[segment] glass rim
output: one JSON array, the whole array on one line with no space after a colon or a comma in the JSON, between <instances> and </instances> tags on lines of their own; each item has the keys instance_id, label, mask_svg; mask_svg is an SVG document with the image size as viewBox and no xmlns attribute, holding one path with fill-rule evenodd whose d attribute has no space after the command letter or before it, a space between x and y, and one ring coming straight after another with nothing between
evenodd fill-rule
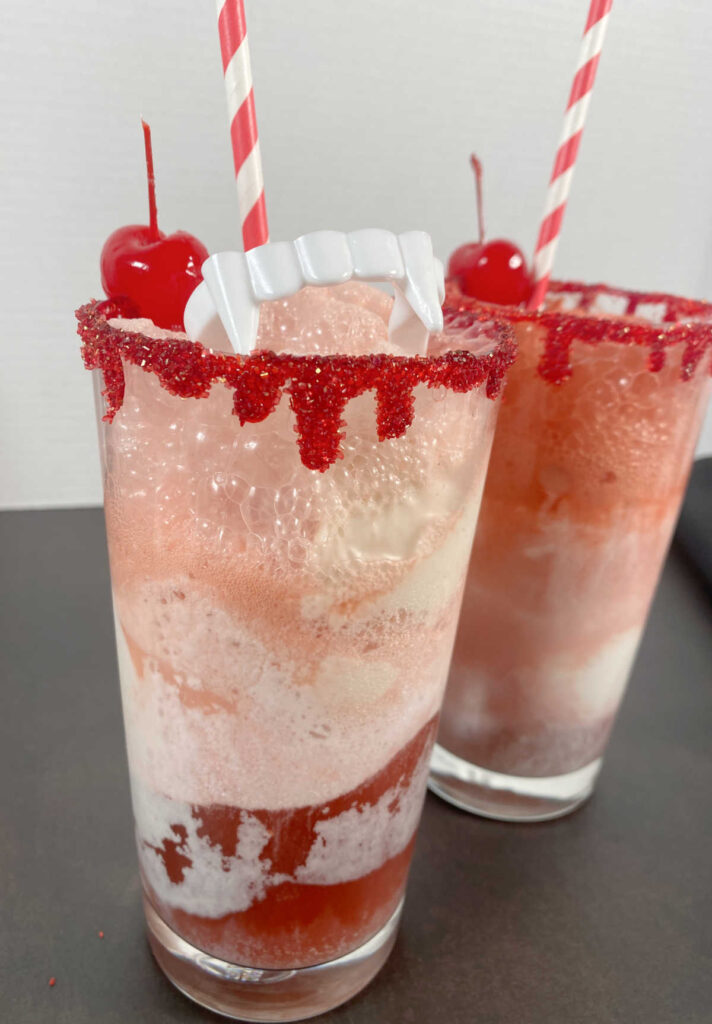
<instances>
[{"instance_id":1,"label":"glass rim","mask_svg":"<svg viewBox=\"0 0 712 1024\"><path fill-rule=\"evenodd\" d=\"M452 278L446 285L446 302L462 310L476 310L504 319L512 325L526 324L543 327L545 334L543 352L538 369L541 376L552 383L561 383L570 377L572 372L569 355L572 342L578 341L593 345L602 341L648 348L648 370L658 372L665 366L667 349L683 344L680 374L682 380L691 379L706 352L712 349L712 304L661 292L646 292L614 287L601 283L588 284L576 281L551 281L546 298L558 298L566 295L579 296L577 308L528 310L522 306L502 305L486 302L466 296ZM596 312L591 308L599 296L625 300L625 310L621 312ZM661 320L645 319L639 311L642 306L663 307Z\"/></svg>"},{"instance_id":2,"label":"glass rim","mask_svg":"<svg viewBox=\"0 0 712 1024\"><path fill-rule=\"evenodd\" d=\"M106 405L103 420L111 423L123 403L125 387L124 363L156 376L162 388L177 398L207 398L214 384L220 384L233 391L233 412L242 424L261 422L276 409L286 391L294 411L301 455L306 468L325 470L339 457L343 414L348 401L368 391L375 391L377 432L380 441L401 437L414 420L414 388L422 383L429 388L443 387L457 393L466 393L484 386L486 397L495 400L501 392L507 370L514 361L516 350L513 327L489 312L444 309L443 335L477 326L492 343L483 353L457 349L426 356L375 353L363 355L295 355L259 350L247 356L213 351L185 337L156 338L112 325L109 320L126 316L128 310L119 303L110 300L89 302L75 311L85 368L102 372L104 386L102 392Z\"/></svg>"}]
</instances>

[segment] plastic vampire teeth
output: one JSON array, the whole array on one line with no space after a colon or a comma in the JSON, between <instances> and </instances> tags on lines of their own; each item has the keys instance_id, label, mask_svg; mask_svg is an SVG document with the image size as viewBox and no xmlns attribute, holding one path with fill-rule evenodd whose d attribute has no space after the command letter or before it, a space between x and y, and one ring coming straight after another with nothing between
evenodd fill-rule
<instances>
[{"instance_id":1,"label":"plastic vampire teeth","mask_svg":"<svg viewBox=\"0 0 712 1024\"><path fill-rule=\"evenodd\" d=\"M364 229L347 233L325 230L302 236L292 242L273 242L244 252L223 252L211 256L202 266L203 282L192 294L185 307L184 324L189 337L215 350L230 350L245 356L253 349L258 329L260 302L288 298L306 285L317 286L335 285L352 280L392 283L395 300L389 323L389 339L409 354L424 354L429 333L443 329L444 274L442 264L434 257L430 236L421 230L397 234L381 229Z\"/></svg>"}]
</instances>

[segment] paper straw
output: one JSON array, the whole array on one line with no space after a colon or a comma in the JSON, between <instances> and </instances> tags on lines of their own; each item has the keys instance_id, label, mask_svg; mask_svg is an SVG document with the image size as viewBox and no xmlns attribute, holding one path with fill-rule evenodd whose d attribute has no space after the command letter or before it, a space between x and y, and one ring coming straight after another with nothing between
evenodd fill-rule
<instances>
[{"instance_id":1,"label":"paper straw","mask_svg":"<svg viewBox=\"0 0 712 1024\"><path fill-rule=\"evenodd\" d=\"M613 0L591 0L581 46L577 69L574 77L555 161L548 188L546 202L533 262L534 288L528 304L528 309L537 309L543 304L551 274L584 126Z\"/></svg>"},{"instance_id":2,"label":"paper straw","mask_svg":"<svg viewBox=\"0 0 712 1024\"><path fill-rule=\"evenodd\" d=\"M243 0L217 0L218 26L228 110L238 201L244 248L247 250L266 243L269 239L265 202L263 178L254 101L254 94Z\"/></svg>"}]
</instances>

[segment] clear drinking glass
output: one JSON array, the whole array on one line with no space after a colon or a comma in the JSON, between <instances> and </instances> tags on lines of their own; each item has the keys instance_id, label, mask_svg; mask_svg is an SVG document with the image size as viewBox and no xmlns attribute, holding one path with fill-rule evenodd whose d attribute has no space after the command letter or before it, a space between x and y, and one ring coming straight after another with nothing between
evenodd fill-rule
<instances>
[{"instance_id":1,"label":"clear drinking glass","mask_svg":"<svg viewBox=\"0 0 712 1024\"><path fill-rule=\"evenodd\" d=\"M258 348L294 354L318 345L322 356L207 356L199 346L140 323L108 320L105 307L86 306L79 313L86 365L105 372L98 410L116 415L100 425L106 517L121 685L138 851L150 944L166 975L191 999L231 1017L269 1021L298 1020L323 1012L357 993L380 968L394 944L495 421L495 395L513 348L510 329L468 314L447 315L444 333L430 336L427 358L369 354L381 338L387 351L388 296L360 284L305 290L290 300L263 306ZM322 472L305 467L329 456L341 433L342 456ZM360 379L365 390L348 401L340 426L339 400ZM240 425L233 412L233 398L243 415L256 421ZM200 387L213 366L213 387Z\"/></svg>"},{"instance_id":2,"label":"clear drinking glass","mask_svg":"<svg viewBox=\"0 0 712 1024\"><path fill-rule=\"evenodd\" d=\"M568 813L591 793L629 675L682 500L709 389L709 347L712 336L712 306L663 295L642 295L602 286L553 285L544 314L497 306L515 327L520 355L507 380L469 570L430 782L433 791L465 810L504 820L540 820Z\"/></svg>"}]
</instances>

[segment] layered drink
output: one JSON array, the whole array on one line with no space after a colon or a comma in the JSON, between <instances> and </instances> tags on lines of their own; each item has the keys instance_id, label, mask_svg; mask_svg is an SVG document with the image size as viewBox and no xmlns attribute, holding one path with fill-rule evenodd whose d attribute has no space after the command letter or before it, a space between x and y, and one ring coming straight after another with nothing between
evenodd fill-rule
<instances>
[{"instance_id":1,"label":"layered drink","mask_svg":"<svg viewBox=\"0 0 712 1024\"><path fill-rule=\"evenodd\" d=\"M120 673L138 850L152 943L166 971L190 995L201 987L195 973L204 967L217 985L236 982L240 996L217 992L213 1007L252 1019L287 1020L318 1013L352 995L375 973L391 947L418 824L489 451L499 389L513 350L510 334L488 314L446 313L444 332L431 335L425 357L404 357L388 339L391 298L367 285L352 283L330 288L307 288L288 300L263 304L256 351L247 358L206 350L178 333L126 318L117 304L89 305L78 312L85 364L101 375L104 491ZM334 982L307 975L337 961L346 967Z\"/></svg>"},{"instance_id":2,"label":"layered drink","mask_svg":"<svg viewBox=\"0 0 712 1024\"><path fill-rule=\"evenodd\" d=\"M551 817L572 809L591 791L635 655L682 500L709 389L712 306L659 294L648 295L597 286L553 285L545 310L537 314L513 307L497 307L515 326L520 351L503 400L467 581L434 762L433 788L459 805L489 816L517 819ZM449 297L464 308L487 308L452 288Z\"/></svg>"}]
</instances>

